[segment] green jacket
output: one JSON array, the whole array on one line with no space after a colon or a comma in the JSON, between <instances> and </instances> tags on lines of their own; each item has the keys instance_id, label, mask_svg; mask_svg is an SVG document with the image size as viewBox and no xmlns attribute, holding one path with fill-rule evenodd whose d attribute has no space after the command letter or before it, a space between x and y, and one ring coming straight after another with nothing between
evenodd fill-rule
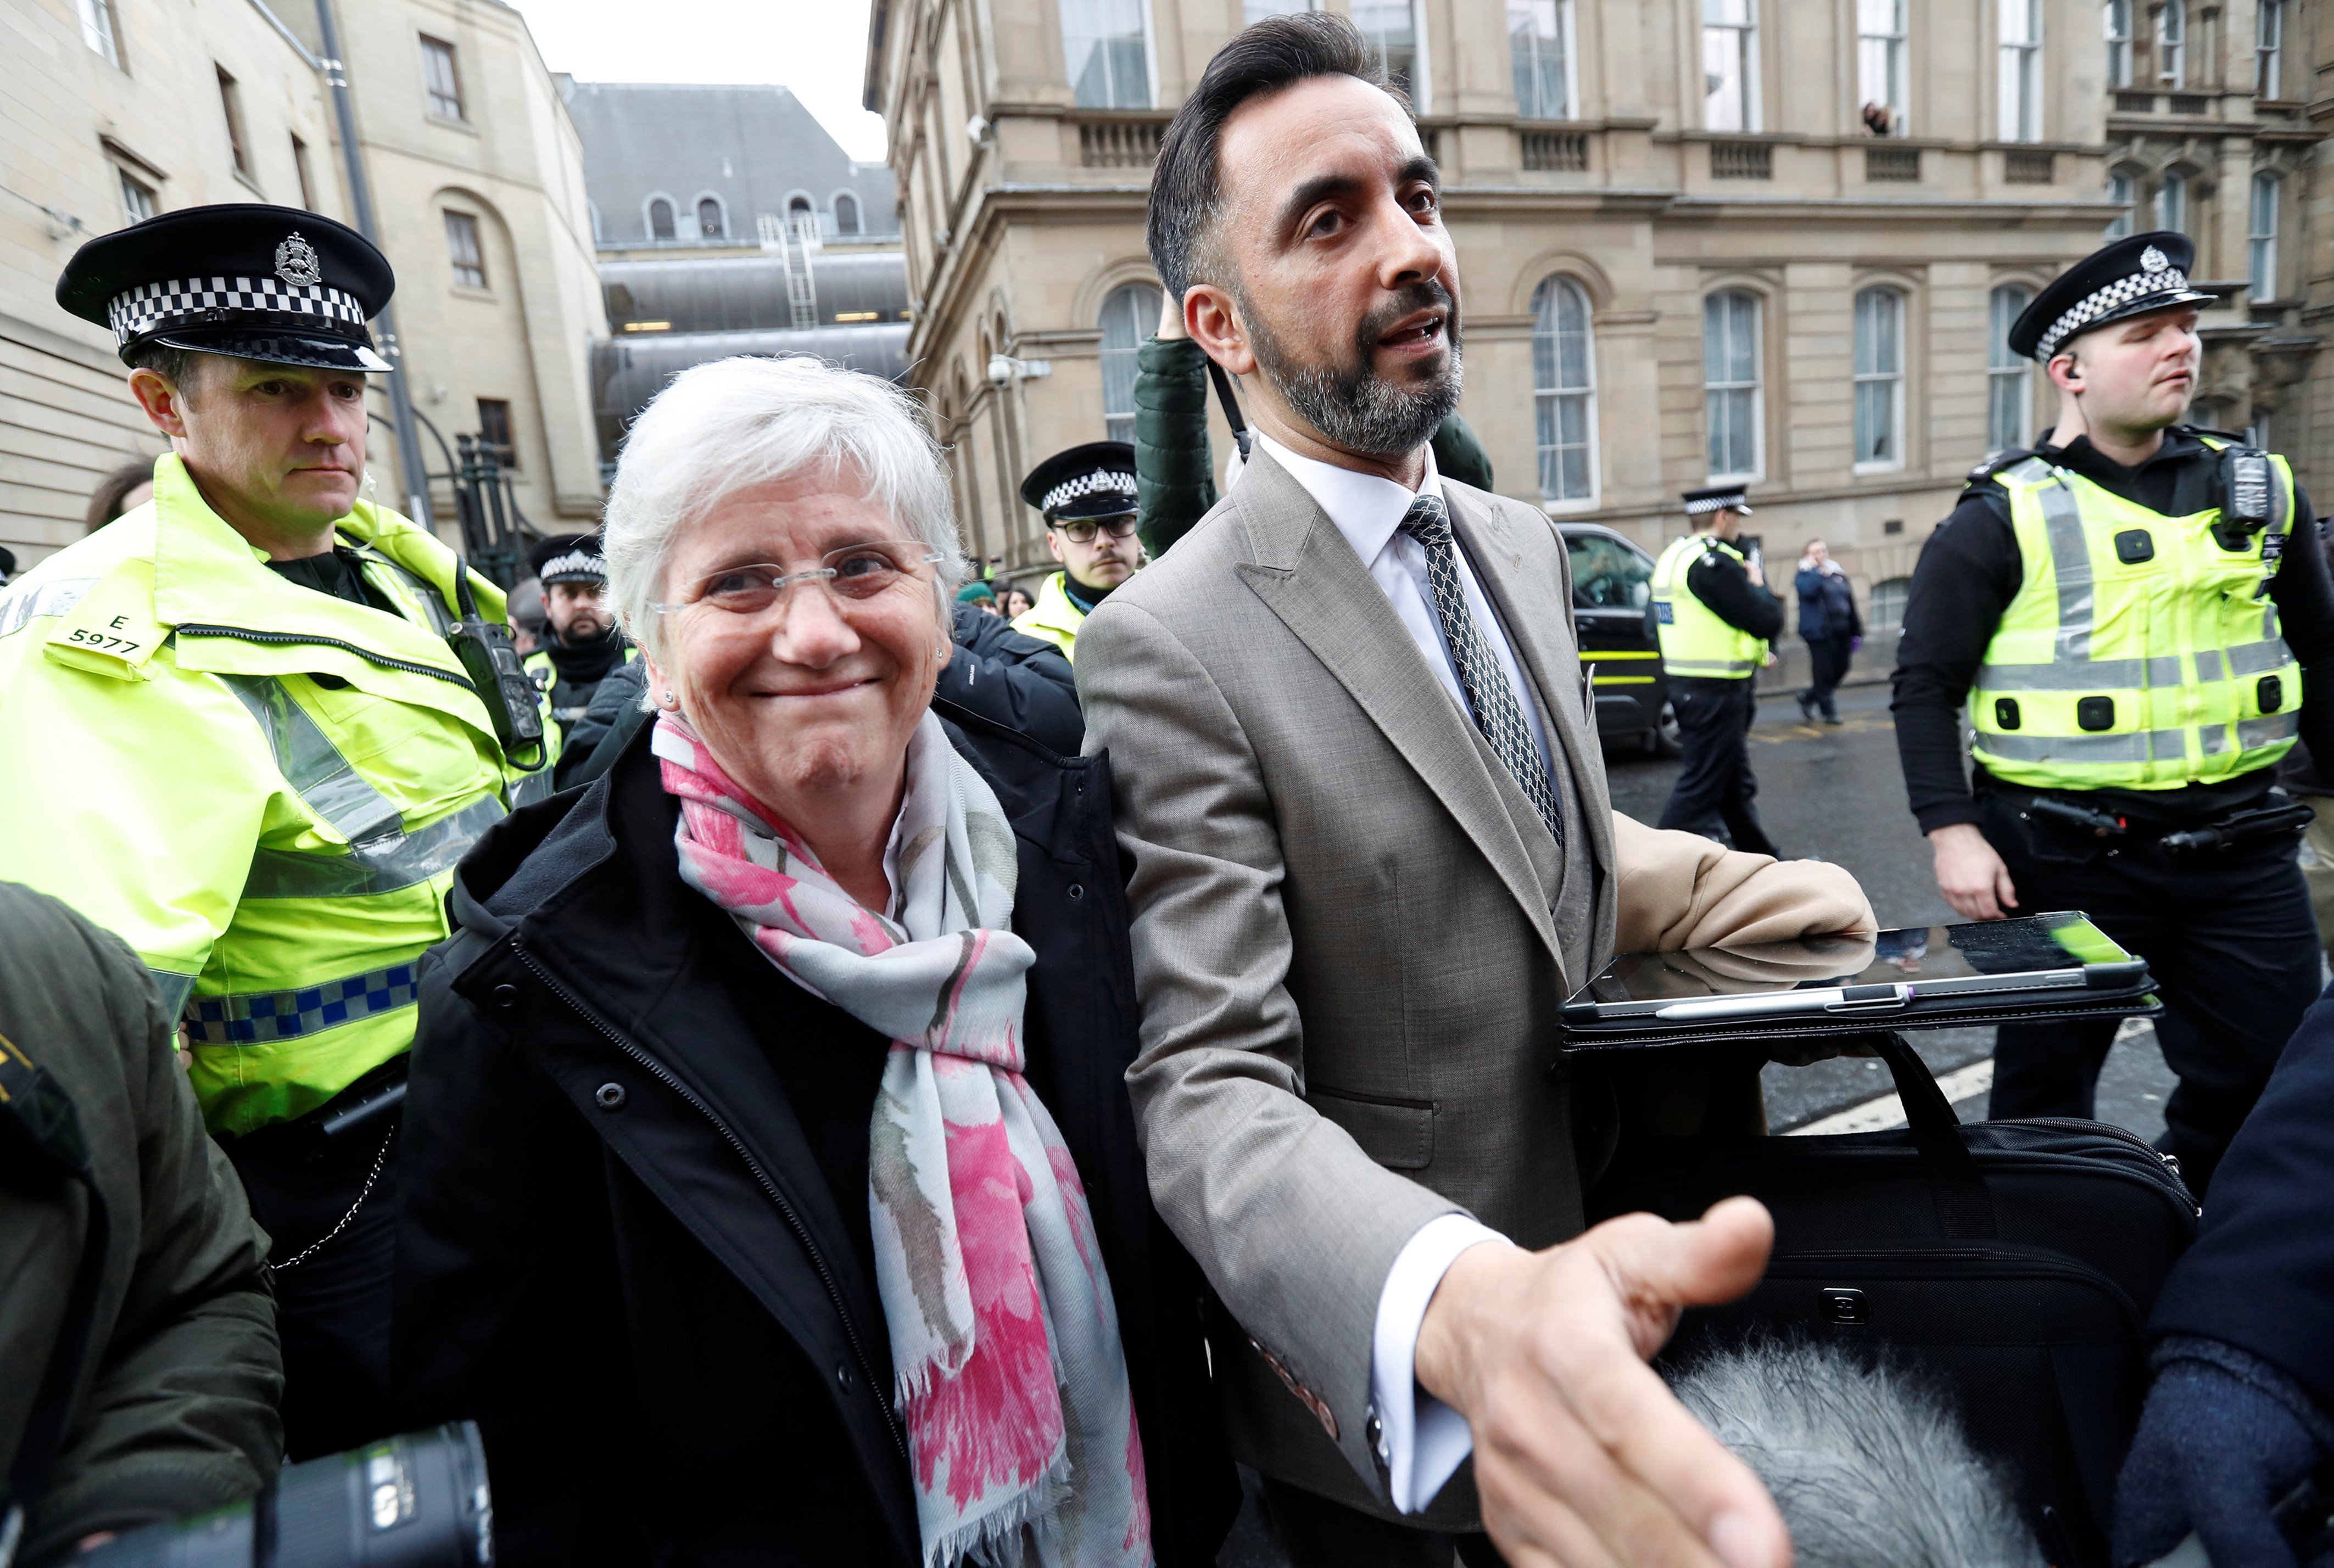
<instances>
[{"instance_id":1,"label":"green jacket","mask_svg":"<svg viewBox=\"0 0 2334 1568\"><path fill-rule=\"evenodd\" d=\"M1217 502L1207 428L1210 390L1205 351L1189 339L1162 341L1153 336L1140 345L1133 398L1136 411L1133 445L1138 485L1138 534L1149 555L1155 560L1191 529ZM1440 475L1489 492L1494 487L1489 456L1464 419L1453 412L1437 429L1431 440Z\"/></svg>"},{"instance_id":2,"label":"green jacket","mask_svg":"<svg viewBox=\"0 0 2334 1568\"><path fill-rule=\"evenodd\" d=\"M154 500L43 561L0 592L0 718L13 747L0 774L0 873L60 897L132 946L193 1034L195 1088L213 1131L234 1135L307 1112L411 1044L416 959L448 932L440 900L461 853L508 808L551 791L551 768L525 773L506 763L487 711L446 640L457 557L431 534L362 501L336 527L394 613L289 583L210 508L176 456L156 461ZM502 617L501 592L473 578L482 614Z\"/></svg>"},{"instance_id":3,"label":"green jacket","mask_svg":"<svg viewBox=\"0 0 2334 1568\"><path fill-rule=\"evenodd\" d=\"M250 1497L281 1464L281 1370L273 1297L262 1265L268 1244L225 1156L207 1136L174 1047L175 1025L140 959L121 941L52 899L10 882L0 885L0 1033L56 1082L74 1103L111 1227L90 1342L50 1488L30 1520L20 1563L38 1564L57 1559L83 1535L177 1517ZM80 1186L26 1186L0 1169L0 1476L13 1465L80 1257L89 1207Z\"/></svg>"}]
</instances>

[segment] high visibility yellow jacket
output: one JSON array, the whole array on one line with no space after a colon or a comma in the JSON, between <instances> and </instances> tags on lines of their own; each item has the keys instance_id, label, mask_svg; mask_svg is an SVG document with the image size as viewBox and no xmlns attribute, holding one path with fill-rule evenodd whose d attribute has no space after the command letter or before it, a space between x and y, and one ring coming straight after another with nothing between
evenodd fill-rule
<instances>
[{"instance_id":1,"label":"high visibility yellow jacket","mask_svg":"<svg viewBox=\"0 0 2334 1568\"><path fill-rule=\"evenodd\" d=\"M1687 574L1704 555L1714 552L1741 563L1745 559L1735 547L1712 534L1692 534L1672 542L1657 561L1651 584L1664 669L1668 675L1715 678L1750 678L1763 666L1768 642L1731 624L1702 602L1687 584Z\"/></svg>"},{"instance_id":2,"label":"high visibility yellow jacket","mask_svg":"<svg viewBox=\"0 0 2334 1568\"><path fill-rule=\"evenodd\" d=\"M1055 645L1070 661L1075 662L1075 641L1086 613L1069 598L1065 586L1066 572L1056 571L1045 581L1030 610L1014 619L1010 624L1015 630Z\"/></svg>"},{"instance_id":3,"label":"high visibility yellow jacket","mask_svg":"<svg viewBox=\"0 0 2334 1568\"><path fill-rule=\"evenodd\" d=\"M460 854L512 804L549 792L550 766L527 774L506 765L487 711L445 639L458 562L434 537L394 514L361 502L337 532L363 556L365 581L400 608L395 615L289 582L207 505L175 455L157 460L153 501L43 562L0 593L0 876L51 893L119 935L140 955L193 1035L193 1084L213 1131L236 1134L306 1112L411 1044L416 958L447 932L442 897ZM483 616L501 619L504 595L475 574L470 581Z\"/></svg>"},{"instance_id":4,"label":"high visibility yellow jacket","mask_svg":"<svg viewBox=\"0 0 2334 1568\"><path fill-rule=\"evenodd\" d=\"M1994 776L2032 788L2167 790L2246 774L2276 763L2295 743L2301 703L2301 669L2278 632L2277 611L2266 592L2294 515L2294 481L2284 458L2271 457L2271 522L2231 551L2210 532L2222 516L2217 507L2175 518L2158 514L2031 455L1993 476L2005 491L2022 563L2022 582L1994 632L1969 700L1974 755Z\"/></svg>"}]
</instances>

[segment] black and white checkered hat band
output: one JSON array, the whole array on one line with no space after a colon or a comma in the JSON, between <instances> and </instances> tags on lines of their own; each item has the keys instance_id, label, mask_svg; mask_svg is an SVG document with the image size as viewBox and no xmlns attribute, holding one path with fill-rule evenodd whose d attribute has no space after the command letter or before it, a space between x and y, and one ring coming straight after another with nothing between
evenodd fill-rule
<instances>
[{"instance_id":1,"label":"black and white checkered hat band","mask_svg":"<svg viewBox=\"0 0 2334 1568\"><path fill-rule=\"evenodd\" d=\"M1098 470L1089 474L1066 481L1046 493L1040 511L1049 513L1067 502L1088 495L1105 491L1122 495L1131 500L1137 495L1133 476L1117 470Z\"/></svg>"},{"instance_id":2,"label":"black and white checkered hat band","mask_svg":"<svg viewBox=\"0 0 2334 1568\"><path fill-rule=\"evenodd\" d=\"M121 345L165 328L201 324L301 325L302 322L283 318L305 318L339 338L362 335L367 316L355 297L326 284L289 284L275 277L217 277L174 280L141 285L115 297L108 305L109 321ZM248 313L265 313L271 320L250 320ZM239 313L213 315L213 312Z\"/></svg>"},{"instance_id":3,"label":"black and white checkered hat band","mask_svg":"<svg viewBox=\"0 0 2334 1568\"><path fill-rule=\"evenodd\" d=\"M2119 279L2076 303L2059 317L2037 342L2033 358L2046 364L2063 341L2102 316L2145 295L2161 293L2186 292L2191 288L2185 273L2168 267L2134 273Z\"/></svg>"},{"instance_id":4,"label":"black and white checkered hat band","mask_svg":"<svg viewBox=\"0 0 2334 1568\"><path fill-rule=\"evenodd\" d=\"M1699 498L1685 502L1685 514L1690 516L1704 515L1730 508L1741 508L1746 498L1742 493L1738 492L1733 495Z\"/></svg>"},{"instance_id":5,"label":"black and white checkered hat band","mask_svg":"<svg viewBox=\"0 0 2334 1568\"><path fill-rule=\"evenodd\" d=\"M546 583L564 579L586 578L604 582L606 575L605 563L603 556L580 551L571 551L554 557L545 563L537 574L538 580Z\"/></svg>"}]
</instances>

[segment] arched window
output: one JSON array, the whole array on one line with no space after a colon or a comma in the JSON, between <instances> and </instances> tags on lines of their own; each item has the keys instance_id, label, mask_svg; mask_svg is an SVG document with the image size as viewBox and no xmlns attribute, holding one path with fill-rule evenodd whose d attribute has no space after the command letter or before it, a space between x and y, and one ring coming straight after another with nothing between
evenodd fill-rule
<instances>
[{"instance_id":1,"label":"arched window","mask_svg":"<svg viewBox=\"0 0 2334 1568\"><path fill-rule=\"evenodd\" d=\"M675 237L675 212L672 203L661 197L650 202L648 213L651 240L670 240Z\"/></svg>"},{"instance_id":2,"label":"arched window","mask_svg":"<svg viewBox=\"0 0 2334 1568\"><path fill-rule=\"evenodd\" d=\"M2257 302L2278 296L2278 236L2281 181L2275 174L2259 171L2252 179L2249 229L2250 296Z\"/></svg>"},{"instance_id":3,"label":"arched window","mask_svg":"<svg viewBox=\"0 0 2334 1568\"><path fill-rule=\"evenodd\" d=\"M1560 276L1550 276L1539 284L1534 298L1533 360L1540 494L1548 500L1575 502L1593 499L1596 488L1594 358L1588 301L1577 284Z\"/></svg>"},{"instance_id":4,"label":"arched window","mask_svg":"<svg viewBox=\"0 0 2334 1568\"><path fill-rule=\"evenodd\" d=\"M846 192L839 192L833 197L833 206L838 235L855 235L861 232L860 211L856 197Z\"/></svg>"},{"instance_id":5,"label":"arched window","mask_svg":"<svg viewBox=\"0 0 2334 1568\"><path fill-rule=\"evenodd\" d=\"M2186 12L2185 0L2164 0L2157 16L2156 46L2159 82L2165 86L2175 90L2185 86Z\"/></svg>"},{"instance_id":6,"label":"arched window","mask_svg":"<svg viewBox=\"0 0 2334 1568\"><path fill-rule=\"evenodd\" d=\"M1762 447L1760 361L1760 301L1747 291L1728 290L1707 296L1704 306L1705 395L1709 473L1712 479L1755 477L1760 473Z\"/></svg>"},{"instance_id":7,"label":"arched window","mask_svg":"<svg viewBox=\"0 0 2334 1568\"><path fill-rule=\"evenodd\" d=\"M2155 226L2159 229L2185 233L2188 215L2188 182L2185 175L2168 173L2163 177L2155 197Z\"/></svg>"},{"instance_id":8,"label":"arched window","mask_svg":"<svg viewBox=\"0 0 2334 1568\"><path fill-rule=\"evenodd\" d=\"M2135 195L2134 179L2128 172L2117 170L2109 173L2107 179L2107 197L2109 201L2121 206L2126 209L2107 225L2104 231L2107 238L2125 237L2133 232L2133 216L2131 210Z\"/></svg>"},{"instance_id":9,"label":"arched window","mask_svg":"<svg viewBox=\"0 0 2334 1568\"><path fill-rule=\"evenodd\" d=\"M1857 292L1854 307L1855 466L1859 469L1897 467L1903 465L1905 332L1905 296L1891 289L1875 286Z\"/></svg>"},{"instance_id":10,"label":"arched window","mask_svg":"<svg viewBox=\"0 0 2334 1568\"><path fill-rule=\"evenodd\" d=\"M2031 291L2021 285L2007 284L1992 289L1990 301L1988 450L1990 454L2024 446L2033 432L2031 361L2010 350L2008 332L2032 298Z\"/></svg>"},{"instance_id":11,"label":"arched window","mask_svg":"<svg viewBox=\"0 0 2334 1568\"><path fill-rule=\"evenodd\" d=\"M723 238L726 228L721 204L717 198L709 196L699 199L697 205L698 229L701 238Z\"/></svg>"},{"instance_id":12,"label":"arched window","mask_svg":"<svg viewBox=\"0 0 2334 1568\"><path fill-rule=\"evenodd\" d=\"M1133 395L1140 346L1156 326L1162 307L1162 289L1149 283L1134 283L1114 289L1103 303L1100 319L1103 339L1100 357L1107 439L1130 441L1133 439L1135 408Z\"/></svg>"},{"instance_id":13,"label":"arched window","mask_svg":"<svg viewBox=\"0 0 2334 1568\"><path fill-rule=\"evenodd\" d=\"M1873 584L1869 596L1866 620L1873 629L1892 629L1901 626L1911 580L1907 576L1880 581Z\"/></svg>"}]
</instances>

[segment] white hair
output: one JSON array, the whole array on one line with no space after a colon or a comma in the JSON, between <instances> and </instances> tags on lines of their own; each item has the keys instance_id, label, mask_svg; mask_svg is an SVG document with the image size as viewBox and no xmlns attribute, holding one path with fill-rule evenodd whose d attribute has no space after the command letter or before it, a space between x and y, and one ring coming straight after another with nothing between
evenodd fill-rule
<instances>
[{"instance_id":1,"label":"white hair","mask_svg":"<svg viewBox=\"0 0 2334 1568\"><path fill-rule=\"evenodd\" d=\"M1867 1367L1841 1349L1799 1341L1759 1342L1712 1355L1673 1379L1673 1390L1690 1411L1757 1473L1769 1488L1790 1529L1798 1568L2043 1568L2044 1555L2019 1514L2005 1478L1973 1453L1946 1398L1922 1378L1887 1362Z\"/></svg>"},{"instance_id":2,"label":"white hair","mask_svg":"<svg viewBox=\"0 0 2334 1568\"><path fill-rule=\"evenodd\" d=\"M940 454L911 397L892 383L808 356L737 357L699 364L682 372L652 399L628 433L606 506L603 540L610 597L630 636L661 663L665 649L653 603L666 596L665 575L675 541L684 527L738 490L812 471L847 468L866 482L866 494L911 535L942 554L934 583L942 611L967 571Z\"/></svg>"}]
</instances>

